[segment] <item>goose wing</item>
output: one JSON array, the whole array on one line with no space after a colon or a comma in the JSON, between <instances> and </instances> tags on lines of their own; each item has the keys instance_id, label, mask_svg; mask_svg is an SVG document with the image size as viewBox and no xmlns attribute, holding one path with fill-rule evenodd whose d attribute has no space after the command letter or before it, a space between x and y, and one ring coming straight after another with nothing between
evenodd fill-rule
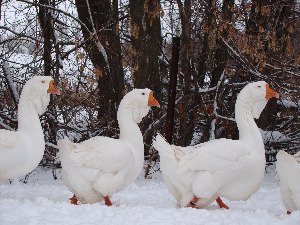
<instances>
[{"instance_id":1,"label":"goose wing","mask_svg":"<svg viewBox=\"0 0 300 225\"><path fill-rule=\"evenodd\" d=\"M239 140L221 139L216 140L210 141L199 145L186 147L189 151L181 158L179 166L181 172L189 170L194 170L209 171L214 172L220 170L226 170L230 168L238 166L242 160L246 160L250 153L249 146Z\"/></svg>"}]
</instances>

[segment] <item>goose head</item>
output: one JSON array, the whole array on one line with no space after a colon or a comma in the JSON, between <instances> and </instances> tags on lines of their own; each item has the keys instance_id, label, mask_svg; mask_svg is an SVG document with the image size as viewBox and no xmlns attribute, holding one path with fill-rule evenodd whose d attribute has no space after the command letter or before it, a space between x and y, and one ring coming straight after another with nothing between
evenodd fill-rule
<instances>
[{"instance_id":1,"label":"goose head","mask_svg":"<svg viewBox=\"0 0 300 225\"><path fill-rule=\"evenodd\" d=\"M248 96L251 100L252 105L251 108L252 116L257 119L258 119L261 113L265 107L269 99L274 98L272 97L279 98L279 94L270 88L269 84L264 81L257 81L259 82L254 82L249 84L244 88L247 92Z\"/></svg>"},{"instance_id":2,"label":"goose head","mask_svg":"<svg viewBox=\"0 0 300 225\"><path fill-rule=\"evenodd\" d=\"M140 123L143 118L147 115L149 111L152 106L160 107L160 105L156 99L155 99L153 91L147 88L145 89L134 89L126 94L123 99L122 101L122 105L125 105L126 109L131 112L132 118L133 119L135 123Z\"/></svg>"},{"instance_id":3,"label":"goose head","mask_svg":"<svg viewBox=\"0 0 300 225\"><path fill-rule=\"evenodd\" d=\"M38 114L40 115L44 113L49 103L50 99L50 94L55 94L59 95L60 93L59 89L54 85L54 81L52 77L50 76L35 76L32 78L26 83L22 92L22 96L24 92L24 98L28 101L32 102L35 107Z\"/></svg>"}]
</instances>

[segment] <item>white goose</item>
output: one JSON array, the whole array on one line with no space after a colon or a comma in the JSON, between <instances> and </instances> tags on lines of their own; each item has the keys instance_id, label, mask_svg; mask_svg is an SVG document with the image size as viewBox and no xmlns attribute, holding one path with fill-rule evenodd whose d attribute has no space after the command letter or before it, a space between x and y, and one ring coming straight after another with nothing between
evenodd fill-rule
<instances>
[{"instance_id":1,"label":"white goose","mask_svg":"<svg viewBox=\"0 0 300 225\"><path fill-rule=\"evenodd\" d=\"M77 199L82 203L96 203L104 199L107 206L111 206L110 196L114 193L121 190L136 180L137 176L142 172L144 157L144 147L142 134L137 124L148 114L151 106L159 106L158 102L153 95L153 91L146 89L135 89L125 95L119 106L117 117L120 129L120 138L116 139L98 136L79 143L73 143L66 138L58 143L59 149L59 155L61 160L63 179L65 184L75 195L70 199L72 204L77 204Z\"/></svg>"},{"instance_id":2,"label":"white goose","mask_svg":"<svg viewBox=\"0 0 300 225\"><path fill-rule=\"evenodd\" d=\"M280 180L280 184L281 196L284 204L287 210L288 215L293 211L300 210L300 151L294 155L290 155L284 151L278 151L276 158L277 158L276 169Z\"/></svg>"},{"instance_id":3,"label":"white goose","mask_svg":"<svg viewBox=\"0 0 300 225\"><path fill-rule=\"evenodd\" d=\"M50 93L55 94L59 94L59 90L55 87L53 78L49 76L35 76L24 85L20 98L18 106L18 131L0 130L0 180L13 179L27 174L37 167L43 156L45 147L44 134L40 123L39 116L45 112L50 100Z\"/></svg>"},{"instance_id":4,"label":"white goose","mask_svg":"<svg viewBox=\"0 0 300 225\"><path fill-rule=\"evenodd\" d=\"M246 200L258 189L262 182L264 176L265 166L265 153L263 141L259 130L253 118L258 118L270 98L279 96L276 92L269 88L269 85L263 81L248 84L243 88L237 98L235 109L235 115L236 121L239 131L239 140L221 139L214 140L194 146L182 147L170 145L158 134L152 145L159 151L161 170L168 188L175 198L179 207L192 207L201 208L209 206L215 199L221 208L229 208L222 201L219 196L223 196L231 200Z\"/></svg>"}]
</instances>

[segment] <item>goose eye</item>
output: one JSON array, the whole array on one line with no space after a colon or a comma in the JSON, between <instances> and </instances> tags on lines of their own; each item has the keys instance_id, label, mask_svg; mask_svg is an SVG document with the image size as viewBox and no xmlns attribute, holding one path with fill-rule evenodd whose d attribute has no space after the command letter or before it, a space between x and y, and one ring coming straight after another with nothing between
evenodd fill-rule
<instances>
[{"instance_id":1,"label":"goose eye","mask_svg":"<svg viewBox=\"0 0 300 225\"><path fill-rule=\"evenodd\" d=\"M40 81L43 83L45 83L45 80Z\"/></svg>"},{"instance_id":2,"label":"goose eye","mask_svg":"<svg viewBox=\"0 0 300 225\"><path fill-rule=\"evenodd\" d=\"M258 86L258 88L261 88L261 86Z\"/></svg>"},{"instance_id":3,"label":"goose eye","mask_svg":"<svg viewBox=\"0 0 300 225\"><path fill-rule=\"evenodd\" d=\"M142 93L142 95L145 95L145 93Z\"/></svg>"}]
</instances>

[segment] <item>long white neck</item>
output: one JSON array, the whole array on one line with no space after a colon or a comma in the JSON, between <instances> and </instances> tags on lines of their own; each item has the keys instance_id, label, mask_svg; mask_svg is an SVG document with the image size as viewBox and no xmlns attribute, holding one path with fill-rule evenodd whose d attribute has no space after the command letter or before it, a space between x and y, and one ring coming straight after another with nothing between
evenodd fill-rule
<instances>
[{"instance_id":1,"label":"long white neck","mask_svg":"<svg viewBox=\"0 0 300 225\"><path fill-rule=\"evenodd\" d=\"M126 141L133 149L144 154L144 152L143 137L139 127L135 121L134 120L132 114L132 109L126 103L126 101L122 100L119 107L117 115L117 117L120 129L120 140Z\"/></svg>"},{"instance_id":2,"label":"long white neck","mask_svg":"<svg viewBox=\"0 0 300 225\"><path fill-rule=\"evenodd\" d=\"M245 89L240 92L240 93L237 98L237 100L235 106L235 115L237 126L239 130L239 139L242 140L249 142L252 142L257 146L264 148L263 140L260 132L254 120L252 113L252 108L255 104L253 100L248 93L246 89Z\"/></svg>"},{"instance_id":3,"label":"long white neck","mask_svg":"<svg viewBox=\"0 0 300 225\"><path fill-rule=\"evenodd\" d=\"M44 140L43 130L42 129L39 117L36 107L28 92L29 92L27 88L24 87L22 93L20 97L18 108L18 131L24 132L26 134L30 135L32 138L32 140Z\"/></svg>"}]
</instances>

